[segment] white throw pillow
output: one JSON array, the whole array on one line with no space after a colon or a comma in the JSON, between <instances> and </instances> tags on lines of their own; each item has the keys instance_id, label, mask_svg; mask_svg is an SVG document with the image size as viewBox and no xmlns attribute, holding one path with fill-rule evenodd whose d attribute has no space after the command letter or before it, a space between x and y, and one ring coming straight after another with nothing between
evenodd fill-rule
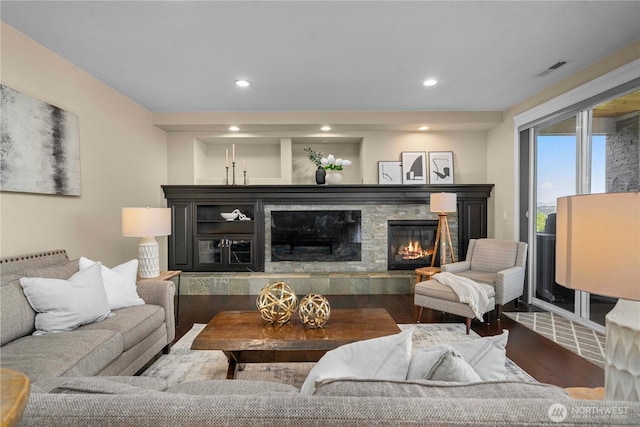
<instances>
[{"instance_id":1,"label":"white throw pillow","mask_svg":"<svg viewBox=\"0 0 640 427\"><path fill-rule=\"evenodd\" d=\"M105 290L111 310L114 310L127 307L146 304L139 296L136 287L138 264L138 260L134 259L110 269L102 265L102 276ZM81 270L86 268L95 264L96 262L82 256L79 260L79 265Z\"/></svg>"},{"instance_id":2,"label":"white throw pillow","mask_svg":"<svg viewBox=\"0 0 640 427\"><path fill-rule=\"evenodd\" d=\"M508 331L504 329L502 334L494 336L479 338L474 340L463 342L438 345L416 350L412 356L408 371L407 378L411 380L424 379L443 350L453 350L460 354L464 359L474 370L480 377L484 381L501 381L506 379L507 372L505 364L506 360L506 347L508 339Z\"/></svg>"},{"instance_id":3,"label":"white throw pillow","mask_svg":"<svg viewBox=\"0 0 640 427\"><path fill-rule=\"evenodd\" d=\"M328 379L349 378L381 379L390 380L405 380L410 360L412 341L412 329L397 334L384 337L360 341L344 345L326 353L311 370L301 388L301 394L312 395L315 390L317 383Z\"/></svg>"},{"instance_id":4,"label":"white throw pillow","mask_svg":"<svg viewBox=\"0 0 640 427\"><path fill-rule=\"evenodd\" d=\"M463 383L482 382L481 378L474 370L464 359L460 354L453 350L448 350L441 353L438 359L424 379L431 380Z\"/></svg>"},{"instance_id":5,"label":"white throw pillow","mask_svg":"<svg viewBox=\"0 0 640 427\"><path fill-rule=\"evenodd\" d=\"M101 265L99 263L92 267L79 271L67 280L46 278L25 277L20 279L25 295L33 309L37 312L35 322L36 331L32 335L39 335L73 330L82 325L100 321L108 317L110 312L100 270Z\"/></svg>"}]
</instances>

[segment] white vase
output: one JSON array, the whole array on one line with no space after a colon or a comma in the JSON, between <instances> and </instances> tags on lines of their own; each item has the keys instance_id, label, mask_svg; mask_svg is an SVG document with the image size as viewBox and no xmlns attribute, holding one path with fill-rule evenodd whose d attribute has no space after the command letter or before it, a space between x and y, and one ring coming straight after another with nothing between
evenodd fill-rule
<instances>
[{"instance_id":1,"label":"white vase","mask_svg":"<svg viewBox=\"0 0 640 427\"><path fill-rule=\"evenodd\" d=\"M325 180L328 185L336 185L341 183L343 178L341 172L332 171L328 172L325 178Z\"/></svg>"}]
</instances>

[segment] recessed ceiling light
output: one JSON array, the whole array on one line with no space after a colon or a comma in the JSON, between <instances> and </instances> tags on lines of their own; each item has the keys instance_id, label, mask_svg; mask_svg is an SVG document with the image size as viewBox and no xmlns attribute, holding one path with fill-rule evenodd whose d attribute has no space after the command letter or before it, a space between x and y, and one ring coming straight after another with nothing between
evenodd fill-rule
<instances>
[{"instance_id":1,"label":"recessed ceiling light","mask_svg":"<svg viewBox=\"0 0 640 427\"><path fill-rule=\"evenodd\" d=\"M240 130L238 126L230 126L228 129L229 131L236 132Z\"/></svg>"},{"instance_id":2,"label":"recessed ceiling light","mask_svg":"<svg viewBox=\"0 0 640 427\"><path fill-rule=\"evenodd\" d=\"M418 129L418 130L423 131L425 131L429 129L429 126L420 126Z\"/></svg>"},{"instance_id":3,"label":"recessed ceiling light","mask_svg":"<svg viewBox=\"0 0 640 427\"><path fill-rule=\"evenodd\" d=\"M240 87L247 87L251 85L251 82L247 80L243 79L239 79L235 81L235 84Z\"/></svg>"},{"instance_id":4,"label":"recessed ceiling light","mask_svg":"<svg viewBox=\"0 0 640 427\"><path fill-rule=\"evenodd\" d=\"M332 128L330 126L324 125L326 126L322 126L321 129L322 131L327 132L331 130Z\"/></svg>"},{"instance_id":5,"label":"recessed ceiling light","mask_svg":"<svg viewBox=\"0 0 640 427\"><path fill-rule=\"evenodd\" d=\"M428 79L423 82L423 86L429 87L434 86L438 83L437 80L433 79Z\"/></svg>"}]
</instances>

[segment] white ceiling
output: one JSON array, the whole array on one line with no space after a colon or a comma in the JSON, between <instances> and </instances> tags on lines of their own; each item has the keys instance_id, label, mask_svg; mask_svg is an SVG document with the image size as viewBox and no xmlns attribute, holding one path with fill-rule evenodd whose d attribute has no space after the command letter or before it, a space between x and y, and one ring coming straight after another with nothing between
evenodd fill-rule
<instances>
[{"instance_id":1,"label":"white ceiling","mask_svg":"<svg viewBox=\"0 0 640 427\"><path fill-rule=\"evenodd\" d=\"M502 111L640 38L640 1L586 1L373 1L227 1L101 1L1 1L2 20L154 112L208 111L212 112L359 111ZM234 86L235 78L249 78L253 86L244 89ZM561 60L568 63L558 70L539 76L544 70ZM438 78L439 85L427 89L420 84L427 78Z\"/></svg>"}]
</instances>

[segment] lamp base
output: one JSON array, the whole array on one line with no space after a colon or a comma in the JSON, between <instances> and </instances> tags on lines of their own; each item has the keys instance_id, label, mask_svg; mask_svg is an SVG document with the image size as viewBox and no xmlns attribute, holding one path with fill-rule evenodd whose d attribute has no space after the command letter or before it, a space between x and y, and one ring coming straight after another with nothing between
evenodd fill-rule
<instances>
[{"instance_id":1,"label":"lamp base","mask_svg":"<svg viewBox=\"0 0 640 427\"><path fill-rule=\"evenodd\" d=\"M141 239L139 246L139 263L138 276L141 278L152 278L160 276L159 259L159 247L157 242L154 237L146 237Z\"/></svg>"},{"instance_id":2,"label":"lamp base","mask_svg":"<svg viewBox=\"0 0 640 427\"><path fill-rule=\"evenodd\" d=\"M619 299L613 310L606 315L606 353L605 376L605 399L640 402L640 302L627 300Z\"/></svg>"}]
</instances>

